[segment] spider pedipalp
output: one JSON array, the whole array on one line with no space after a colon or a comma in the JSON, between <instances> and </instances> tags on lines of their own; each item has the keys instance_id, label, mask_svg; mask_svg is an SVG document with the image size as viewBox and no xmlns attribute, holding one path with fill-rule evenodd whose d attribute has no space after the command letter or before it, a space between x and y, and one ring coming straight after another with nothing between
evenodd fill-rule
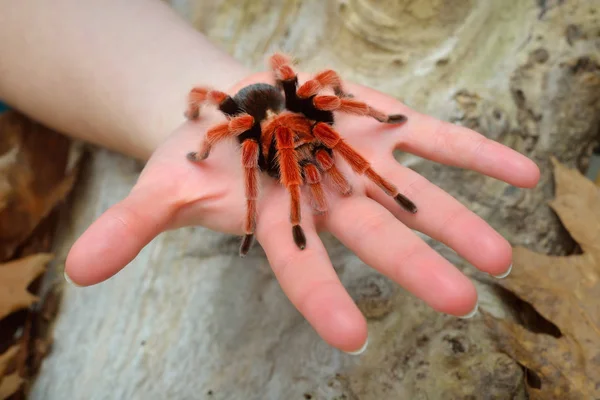
<instances>
[{"instance_id":1,"label":"spider pedipalp","mask_svg":"<svg viewBox=\"0 0 600 400\"><path fill-rule=\"evenodd\" d=\"M319 72L300 86L289 56L277 53L270 57L269 62L277 84L256 83L243 88L233 97L221 92L202 87L193 88L189 95L188 108L184 114L190 119L197 119L204 104L214 105L227 117L227 121L210 128L197 151L188 153L187 158L193 162L200 162L208 157L213 146L224 139L236 137L241 146L241 163L244 170L246 209L246 217L243 225L245 234L240 247L240 255L245 256L251 248L257 223L257 203L259 196L259 173L265 172L284 186L290 197L290 222L292 230L291 235L296 246L302 250L307 246L306 236L301 225L301 187L308 185L312 206L317 214L327 213L324 185L330 185L342 196L352 195L352 188L348 181L335 165L335 158L339 157L349 164L354 172L372 181L403 208L414 214L417 210L415 204L397 190L395 186L375 171L368 160L361 155L334 129L334 113L344 113L371 117L382 123L399 124L406 122L407 118L401 114L388 115L356 99L346 91L338 74L333 69ZM322 93L326 90L333 90L333 95Z\"/></svg>"}]
</instances>

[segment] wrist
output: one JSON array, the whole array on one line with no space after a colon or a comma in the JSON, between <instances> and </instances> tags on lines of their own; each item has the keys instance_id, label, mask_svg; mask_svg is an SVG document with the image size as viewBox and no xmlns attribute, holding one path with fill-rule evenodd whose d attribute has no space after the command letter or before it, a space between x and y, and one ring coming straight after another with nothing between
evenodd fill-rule
<instances>
[{"instance_id":1,"label":"wrist","mask_svg":"<svg viewBox=\"0 0 600 400\"><path fill-rule=\"evenodd\" d=\"M145 135L143 145L143 154L142 158L147 159L159 146L168 141L171 136L176 135L183 130L188 130L190 126L196 125L196 121L189 121L184 117L185 105L182 105L177 111L173 111L172 114L177 116L178 121L175 129L169 130L167 135L158 134L155 136L149 135ZM251 73L247 73L242 77L238 76L238 80L229 81L221 80L220 84L205 85L208 87L223 91L233 97L242 88L255 83L264 82L270 82L273 78L266 72ZM215 106L208 105L201 108L199 119L204 127L212 126L223 121L225 117ZM184 92L181 98L185 99L188 92L194 85L190 85L187 91ZM224 75L235 77L235 74L224 73ZM241 67L238 71L244 71Z\"/></svg>"},{"instance_id":2,"label":"wrist","mask_svg":"<svg viewBox=\"0 0 600 400\"><path fill-rule=\"evenodd\" d=\"M244 81L249 74L249 70L229 56L219 54L218 60L212 59L210 65L205 65L198 74L198 68L189 69L175 77L170 83L168 88L171 95L162 97L165 102L149 109L162 109L160 116L154 118L138 119L141 125L133 131L141 133L137 136L139 139L135 152L132 156L143 159L148 159L151 155L173 132L186 123L184 113L187 107L187 99L189 91L196 86L205 86L229 92L228 88L235 82ZM218 121L220 116L218 111L212 107L202 107L202 120ZM187 64L190 65L198 65L197 59ZM159 95L156 100L161 101Z\"/></svg>"}]
</instances>

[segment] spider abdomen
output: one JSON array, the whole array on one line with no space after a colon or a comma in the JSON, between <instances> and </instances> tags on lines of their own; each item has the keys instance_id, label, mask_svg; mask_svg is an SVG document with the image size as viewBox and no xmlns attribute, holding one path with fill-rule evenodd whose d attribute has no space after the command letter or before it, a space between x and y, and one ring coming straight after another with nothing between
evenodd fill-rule
<instances>
[{"instance_id":1,"label":"spider abdomen","mask_svg":"<svg viewBox=\"0 0 600 400\"><path fill-rule=\"evenodd\" d=\"M254 124L251 129L239 135L237 138L240 144L247 140L253 140L260 144L263 142L261 127L261 122L266 119L269 112L277 114L284 110L285 106L285 100L281 92L274 86L264 83L257 83L245 87L238 92L232 100L237 105L237 109L234 115L245 113L251 115L254 119ZM267 156L262 150L262 146L260 146L258 165L261 171L265 171L271 176L278 179L279 175L274 158L274 154L276 153L274 140L272 142Z\"/></svg>"},{"instance_id":2,"label":"spider abdomen","mask_svg":"<svg viewBox=\"0 0 600 400\"><path fill-rule=\"evenodd\" d=\"M252 116L259 125L266 117L268 110L276 114L280 113L285 108L285 100L281 92L275 87L271 85L263 83L259 83L247 86L240 90L233 99L238 106L239 110Z\"/></svg>"}]
</instances>

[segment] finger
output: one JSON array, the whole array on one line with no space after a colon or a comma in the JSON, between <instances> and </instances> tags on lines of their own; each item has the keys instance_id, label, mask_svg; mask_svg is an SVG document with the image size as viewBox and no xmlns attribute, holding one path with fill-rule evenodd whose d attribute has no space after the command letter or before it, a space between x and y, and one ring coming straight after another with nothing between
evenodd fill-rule
<instances>
[{"instance_id":1,"label":"finger","mask_svg":"<svg viewBox=\"0 0 600 400\"><path fill-rule=\"evenodd\" d=\"M257 237L266 253L273 270L285 294L323 339L332 346L347 352L354 352L363 347L367 340L367 329L366 320L342 285L334 270L327 253L314 228L305 222L302 223L307 239L307 247L300 251L292 238L291 225L285 213L279 207L275 209L264 208L259 216L257 231ZM287 204L283 200L274 204Z\"/></svg>"},{"instance_id":2,"label":"finger","mask_svg":"<svg viewBox=\"0 0 600 400\"><path fill-rule=\"evenodd\" d=\"M171 215L171 211L167 205L159 200L162 197L145 190L133 191L129 196L103 213L83 234L74 244L67 257L64 275L76 285L81 286L87 286L99 283L113 276L133 260L142 249L156 236L163 231Z\"/></svg>"},{"instance_id":3,"label":"finger","mask_svg":"<svg viewBox=\"0 0 600 400\"><path fill-rule=\"evenodd\" d=\"M395 215L400 221L410 228L421 232L451 248L475 267L494 276L499 276L504 274L509 270L512 263L512 248L509 242L498 233L480 217L471 211L450 195L417 173L400 165L392 159L387 165L391 166L385 169L385 176L397 185L400 192L412 200L418 206L418 212L414 214L407 213L400 208L397 203L378 188L373 185L367 186L367 195L382 205Z\"/></svg>"},{"instance_id":4,"label":"finger","mask_svg":"<svg viewBox=\"0 0 600 400\"><path fill-rule=\"evenodd\" d=\"M383 207L367 197L355 197L350 199L340 201L331 209L327 227L341 242L352 250L366 263L392 279L436 310L458 316L466 315L473 311L477 303L476 289L470 280L399 221Z\"/></svg>"},{"instance_id":5,"label":"finger","mask_svg":"<svg viewBox=\"0 0 600 400\"><path fill-rule=\"evenodd\" d=\"M356 94L358 98L378 98L378 108L387 113L395 114L399 113L407 116L408 120L396 129L396 148L443 164L470 169L509 183L518 187L534 187L539 182L540 172L538 166L531 160L513 149L491 140L472 130L419 113L389 96L384 96L376 90L359 85L350 84L350 91Z\"/></svg>"},{"instance_id":6,"label":"finger","mask_svg":"<svg viewBox=\"0 0 600 400\"><path fill-rule=\"evenodd\" d=\"M534 162L525 156L510 148L490 139L470 129L446 122L437 120L428 116L409 111L408 120L399 131L398 141L396 148L431 160L440 163L476 171L518 187L530 188L536 186L540 177L540 170Z\"/></svg>"}]
</instances>

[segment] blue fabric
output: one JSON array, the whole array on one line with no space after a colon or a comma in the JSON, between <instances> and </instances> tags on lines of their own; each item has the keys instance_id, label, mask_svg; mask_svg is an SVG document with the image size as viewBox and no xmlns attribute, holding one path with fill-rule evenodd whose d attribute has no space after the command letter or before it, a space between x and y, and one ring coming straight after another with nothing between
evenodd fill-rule
<instances>
[{"instance_id":1,"label":"blue fabric","mask_svg":"<svg viewBox=\"0 0 600 400\"><path fill-rule=\"evenodd\" d=\"M0 103L0 114L4 112L9 110L9 107L5 104L1 102Z\"/></svg>"}]
</instances>

